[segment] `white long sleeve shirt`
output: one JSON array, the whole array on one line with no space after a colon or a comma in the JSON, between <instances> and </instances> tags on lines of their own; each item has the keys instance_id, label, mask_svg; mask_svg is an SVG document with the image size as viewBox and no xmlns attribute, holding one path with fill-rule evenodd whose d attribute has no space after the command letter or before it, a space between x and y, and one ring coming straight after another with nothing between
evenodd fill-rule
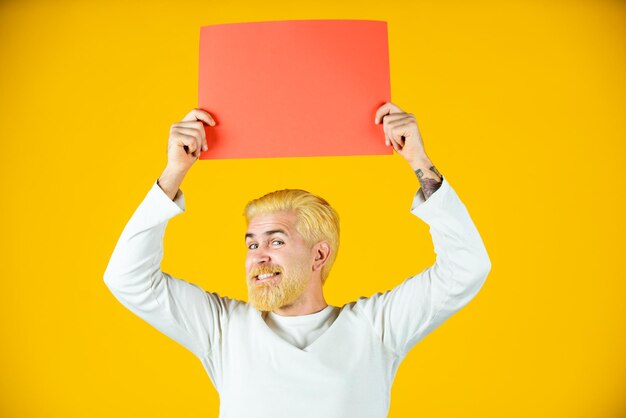
<instances>
[{"instance_id":1,"label":"white long sleeve shirt","mask_svg":"<svg viewBox=\"0 0 626 418\"><path fill-rule=\"evenodd\" d=\"M426 200L420 190L416 193L410 211L429 225L436 255L435 264L389 290L336 307L330 306L317 313L296 318L264 315L246 302L220 295L161 271L164 232L169 219L186 211L182 192L172 201L155 182L123 230L104 274L104 281L115 297L130 311L185 347L198 357L220 396L220 418L344 418L386 418L389 409L391 386L400 363L414 345L470 301L482 286L491 268L491 263L481 238L463 203L444 177L441 187Z\"/></svg>"}]
</instances>

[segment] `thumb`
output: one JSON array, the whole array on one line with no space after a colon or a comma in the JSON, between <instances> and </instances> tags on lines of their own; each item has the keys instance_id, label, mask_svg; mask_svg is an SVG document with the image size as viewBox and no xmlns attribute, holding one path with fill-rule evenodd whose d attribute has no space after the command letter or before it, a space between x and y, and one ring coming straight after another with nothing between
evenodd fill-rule
<instances>
[{"instance_id":1,"label":"thumb","mask_svg":"<svg viewBox=\"0 0 626 418\"><path fill-rule=\"evenodd\" d=\"M375 124L379 124L382 120L383 117L388 114L395 113L403 113L402 109L390 102L386 102L386 103L379 107L376 112L375 117Z\"/></svg>"},{"instance_id":2,"label":"thumb","mask_svg":"<svg viewBox=\"0 0 626 418\"><path fill-rule=\"evenodd\" d=\"M199 120L204 122L208 125L214 126L215 122L212 116L207 112L201 109L197 108L187 114L181 121L194 121Z\"/></svg>"}]
</instances>

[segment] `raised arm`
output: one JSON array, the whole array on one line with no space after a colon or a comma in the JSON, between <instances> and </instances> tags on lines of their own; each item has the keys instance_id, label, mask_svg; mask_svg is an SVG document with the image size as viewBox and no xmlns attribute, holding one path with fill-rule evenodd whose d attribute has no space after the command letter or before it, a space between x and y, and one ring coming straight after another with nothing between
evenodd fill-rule
<instances>
[{"instance_id":1,"label":"raised arm","mask_svg":"<svg viewBox=\"0 0 626 418\"><path fill-rule=\"evenodd\" d=\"M491 263L481 238L465 206L449 183L436 169L424 152L423 144L413 115L402 112L397 106L387 103L380 108L376 118L377 124L384 115L386 140L405 158L416 174L421 185L412 202L411 212L429 225L437 261L432 266L405 280L391 290L358 300L356 306L367 318L386 346L400 357L404 357L415 344L469 302L480 290L491 268Z\"/></svg>"},{"instance_id":2,"label":"raised arm","mask_svg":"<svg viewBox=\"0 0 626 418\"><path fill-rule=\"evenodd\" d=\"M219 331L219 321L226 307L224 299L213 293L208 293L196 285L174 277L162 271L160 266L163 255L163 238L168 220L185 211L184 195L179 188L186 173L199 156L201 147L206 144L202 122L214 124L208 113L196 109L189 113L180 123L173 125L168 145L168 165L158 180L154 182L148 193L128 222L119 238L104 274L104 282L119 302L135 314L198 356L204 355L211 350L211 342L215 340L215 333Z\"/></svg>"}]
</instances>

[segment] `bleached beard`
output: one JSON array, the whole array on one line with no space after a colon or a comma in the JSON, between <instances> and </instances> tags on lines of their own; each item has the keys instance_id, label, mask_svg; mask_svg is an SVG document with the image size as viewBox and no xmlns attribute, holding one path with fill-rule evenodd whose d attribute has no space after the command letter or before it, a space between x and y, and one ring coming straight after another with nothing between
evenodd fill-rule
<instances>
[{"instance_id":1,"label":"bleached beard","mask_svg":"<svg viewBox=\"0 0 626 418\"><path fill-rule=\"evenodd\" d=\"M280 281L278 284L273 281L257 284L250 278L248 282L248 302L260 311L271 311L292 304L301 296L311 280L311 275L310 266L304 264L295 265L287 271L279 267L273 266L265 266L252 272L252 275L262 274L266 272L276 271L280 271Z\"/></svg>"}]
</instances>

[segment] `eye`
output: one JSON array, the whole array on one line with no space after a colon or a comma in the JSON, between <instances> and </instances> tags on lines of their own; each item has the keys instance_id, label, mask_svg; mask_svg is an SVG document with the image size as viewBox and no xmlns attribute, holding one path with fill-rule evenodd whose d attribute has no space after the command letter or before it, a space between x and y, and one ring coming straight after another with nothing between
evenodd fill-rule
<instances>
[{"instance_id":1,"label":"eye","mask_svg":"<svg viewBox=\"0 0 626 418\"><path fill-rule=\"evenodd\" d=\"M278 239L274 240L271 242L274 244L276 243L283 244L285 243L281 240Z\"/></svg>"},{"instance_id":2,"label":"eye","mask_svg":"<svg viewBox=\"0 0 626 418\"><path fill-rule=\"evenodd\" d=\"M258 245L259 244L253 243L248 245L248 249L256 249Z\"/></svg>"}]
</instances>

